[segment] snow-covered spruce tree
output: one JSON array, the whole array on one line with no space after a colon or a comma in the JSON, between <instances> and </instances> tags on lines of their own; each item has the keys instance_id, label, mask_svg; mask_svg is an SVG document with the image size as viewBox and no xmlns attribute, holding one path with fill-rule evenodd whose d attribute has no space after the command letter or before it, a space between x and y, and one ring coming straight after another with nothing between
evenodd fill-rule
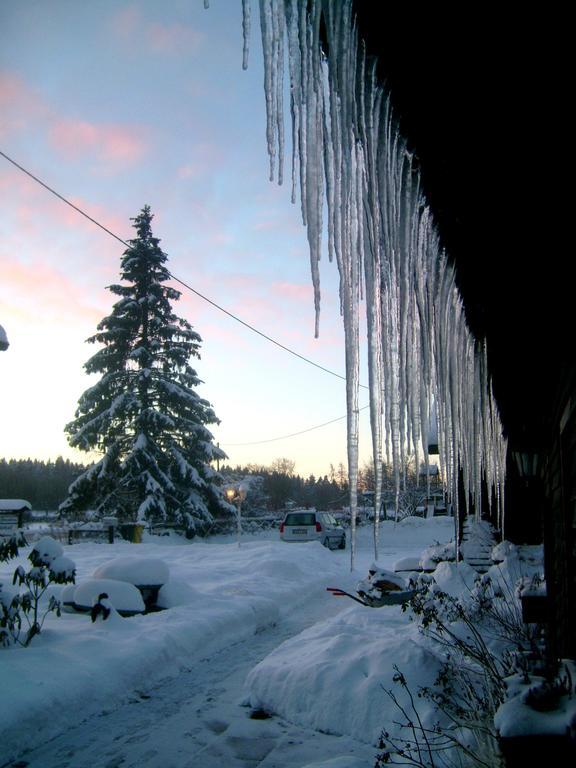
<instances>
[{"instance_id":1,"label":"snow-covered spruce tree","mask_svg":"<svg viewBox=\"0 0 576 768\"><path fill-rule=\"evenodd\" d=\"M193 390L201 381L188 363L191 356L197 357L201 339L188 322L173 313L171 303L179 299L180 293L165 283L171 277L165 265L167 258L151 230L152 214L147 205L133 221L137 236L124 253L121 263L121 279L127 284L109 286L109 290L120 298L113 306L112 313L99 323L97 333L87 340L104 346L83 365L87 373L101 373L100 381L81 395L75 419L66 426L70 445L83 450L102 452L102 458L76 479L59 509L65 515L92 508L100 515L115 515L121 519L183 525L190 531L200 529L215 513L231 511L219 487L220 477L210 465L211 460L226 457L214 444L212 435L205 425L219 422L210 405Z\"/></svg>"}]
</instances>

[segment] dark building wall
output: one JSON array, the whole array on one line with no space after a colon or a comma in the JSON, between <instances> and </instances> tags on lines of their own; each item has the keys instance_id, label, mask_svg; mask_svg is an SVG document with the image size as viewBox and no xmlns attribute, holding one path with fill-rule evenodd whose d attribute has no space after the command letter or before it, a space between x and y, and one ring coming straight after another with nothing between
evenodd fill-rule
<instances>
[{"instance_id":1,"label":"dark building wall","mask_svg":"<svg viewBox=\"0 0 576 768\"><path fill-rule=\"evenodd\" d=\"M543 512L546 578L550 607L550 633L551 651L554 656L562 658L576 658L576 398L574 388L575 375L574 370L562 382L557 418L555 419L549 449L543 469L545 500Z\"/></svg>"}]
</instances>

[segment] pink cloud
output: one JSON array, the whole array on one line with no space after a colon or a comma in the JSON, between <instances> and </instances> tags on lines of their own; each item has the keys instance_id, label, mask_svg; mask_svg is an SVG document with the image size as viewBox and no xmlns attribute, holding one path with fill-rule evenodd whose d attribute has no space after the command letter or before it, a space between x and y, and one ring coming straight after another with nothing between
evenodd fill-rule
<instances>
[{"instance_id":1,"label":"pink cloud","mask_svg":"<svg viewBox=\"0 0 576 768\"><path fill-rule=\"evenodd\" d=\"M2 292L5 305L12 307L12 313L45 323L52 321L63 323L88 321L95 328L102 316L101 311L95 305L93 293L88 297L82 287L67 275L43 262L39 262L24 264L0 252L0 272L2 276Z\"/></svg>"},{"instance_id":2,"label":"pink cloud","mask_svg":"<svg viewBox=\"0 0 576 768\"><path fill-rule=\"evenodd\" d=\"M309 284L292 283L285 281L281 281L272 283L270 290L279 296L282 297L299 302L304 302L308 305L312 306L313 296L313 289L311 283Z\"/></svg>"},{"instance_id":3,"label":"pink cloud","mask_svg":"<svg viewBox=\"0 0 576 768\"><path fill-rule=\"evenodd\" d=\"M4 138L13 133L23 130L48 113L48 109L43 99L19 77L8 71L0 71L0 137Z\"/></svg>"},{"instance_id":4,"label":"pink cloud","mask_svg":"<svg viewBox=\"0 0 576 768\"><path fill-rule=\"evenodd\" d=\"M205 175L213 175L216 170L224 165L225 161L225 155L221 147L211 142L199 142L194 144L190 149L190 155L188 161L179 167L177 172L180 179L186 179L197 178Z\"/></svg>"},{"instance_id":5,"label":"pink cloud","mask_svg":"<svg viewBox=\"0 0 576 768\"><path fill-rule=\"evenodd\" d=\"M46 132L53 147L68 158L78 158L84 155L92 155L103 171L112 172L132 166L143 157L148 147L143 126L93 123L59 114L32 88L18 76L8 71L0 71L0 138L6 138L11 135L32 128Z\"/></svg>"},{"instance_id":6,"label":"pink cloud","mask_svg":"<svg viewBox=\"0 0 576 768\"><path fill-rule=\"evenodd\" d=\"M187 25L164 25L157 23L151 23L148 27L148 35L151 45L156 51L166 53L172 53L177 50L188 51L192 48L194 48L202 41L202 35L191 27Z\"/></svg>"},{"instance_id":7,"label":"pink cloud","mask_svg":"<svg viewBox=\"0 0 576 768\"><path fill-rule=\"evenodd\" d=\"M138 40L139 44L143 42L148 48L157 53L173 55L177 53L184 53L188 54L200 44L203 38L202 34L188 24L174 24L168 25L155 21L148 20L144 15L141 9L134 6L129 6L116 14L112 20L112 28L115 35L119 37L125 42L129 40Z\"/></svg>"},{"instance_id":8,"label":"pink cloud","mask_svg":"<svg viewBox=\"0 0 576 768\"><path fill-rule=\"evenodd\" d=\"M117 167L126 167L134 164L145 154L146 144L139 134L142 129L116 125L96 124L78 120L61 119L56 121L50 130L50 140L56 149L69 157L76 157L85 153L93 153L103 163Z\"/></svg>"}]
</instances>

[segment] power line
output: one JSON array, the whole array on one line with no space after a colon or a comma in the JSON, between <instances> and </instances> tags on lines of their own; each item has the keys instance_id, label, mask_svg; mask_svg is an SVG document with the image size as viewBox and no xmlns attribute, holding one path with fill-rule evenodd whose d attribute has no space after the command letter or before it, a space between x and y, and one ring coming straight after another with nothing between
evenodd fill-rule
<instances>
[{"instance_id":1,"label":"power line","mask_svg":"<svg viewBox=\"0 0 576 768\"><path fill-rule=\"evenodd\" d=\"M121 243L129 247L131 246L125 241L77 206L30 172L10 157L0 150L0 155L2 156L17 168L73 209Z\"/></svg>"},{"instance_id":2,"label":"power line","mask_svg":"<svg viewBox=\"0 0 576 768\"><path fill-rule=\"evenodd\" d=\"M170 278L214 307L261 337L297 358L325 372L342 380L347 378L307 358L274 339L215 302L167 270ZM132 247L129 243L99 222L54 189L25 168L1 150L0 155L26 175L71 208L109 235L128 248ZM237 447L264 444L279 441L304 434L345 419L345 415L318 425L284 436L258 441L243 443L225 443L229 447ZM360 384L360 387L367 389L366 385ZM364 410L370 406L365 406L359 410Z\"/></svg>"},{"instance_id":3,"label":"power line","mask_svg":"<svg viewBox=\"0 0 576 768\"><path fill-rule=\"evenodd\" d=\"M223 447L237 447L257 445L279 441L301 435L340 421L348 417L345 415L312 427L293 433L279 437L257 441L242 443L223 443ZM359 409L360 412L370 407L368 405Z\"/></svg>"},{"instance_id":4,"label":"power line","mask_svg":"<svg viewBox=\"0 0 576 768\"><path fill-rule=\"evenodd\" d=\"M169 271L169 276L175 281L202 299L250 330L281 349L311 365L325 372L342 380L346 380L346 377L328 369L291 349L264 333L207 297ZM115 239L127 247L131 247L129 243L124 240L55 190L2 151L0 149L0 155L21 171L63 202ZM366 389L366 385L359 384Z\"/></svg>"}]
</instances>

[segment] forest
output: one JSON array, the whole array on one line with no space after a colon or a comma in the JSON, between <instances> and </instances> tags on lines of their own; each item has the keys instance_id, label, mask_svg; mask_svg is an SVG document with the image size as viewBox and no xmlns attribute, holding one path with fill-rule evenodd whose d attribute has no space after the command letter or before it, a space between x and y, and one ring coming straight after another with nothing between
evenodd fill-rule
<instances>
[{"instance_id":1,"label":"forest","mask_svg":"<svg viewBox=\"0 0 576 768\"><path fill-rule=\"evenodd\" d=\"M234 466L224 465L219 469L223 485L242 484L248 492L242 508L245 514L256 514L281 510L288 503L301 507L314 507L321 510L339 509L348 505L348 486L345 468L341 463L338 467L330 465L328 474L316 477L313 473L305 477L295 472L295 462L282 458L273 460L270 465L250 464ZM35 511L55 511L66 497L69 486L89 465L70 461L60 456L54 460L12 459L0 459L0 499L26 499ZM362 492L374 490L373 468L367 463L359 470L359 508L363 507L365 500ZM402 495L410 508L420 502L423 488L415 488L415 478L412 471L408 476L408 484ZM391 467L384 465L384 492L391 491L393 484Z\"/></svg>"},{"instance_id":2,"label":"forest","mask_svg":"<svg viewBox=\"0 0 576 768\"><path fill-rule=\"evenodd\" d=\"M69 485L86 469L87 465L72 462L60 456L54 460L43 461L30 459L0 459L0 498L7 499L23 499L29 501L34 510L44 510L49 511L56 510L66 496Z\"/></svg>"},{"instance_id":3,"label":"forest","mask_svg":"<svg viewBox=\"0 0 576 768\"><path fill-rule=\"evenodd\" d=\"M223 484L245 482L248 492L244 507L247 512L273 511L283 508L287 500L299 506L312 506L322 509L338 508L346 505L348 487L343 466L335 469L331 466L329 475L303 477L294 473L294 463L284 459L276 459L268 466L252 464L234 467L224 466L220 472ZM26 499L37 510L55 511L66 497L69 486L87 468L86 464L72 462L60 456L54 460L20 459L0 460L0 499ZM369 486L369 477L365 481Z\"/></svg>"}]
</instances>

